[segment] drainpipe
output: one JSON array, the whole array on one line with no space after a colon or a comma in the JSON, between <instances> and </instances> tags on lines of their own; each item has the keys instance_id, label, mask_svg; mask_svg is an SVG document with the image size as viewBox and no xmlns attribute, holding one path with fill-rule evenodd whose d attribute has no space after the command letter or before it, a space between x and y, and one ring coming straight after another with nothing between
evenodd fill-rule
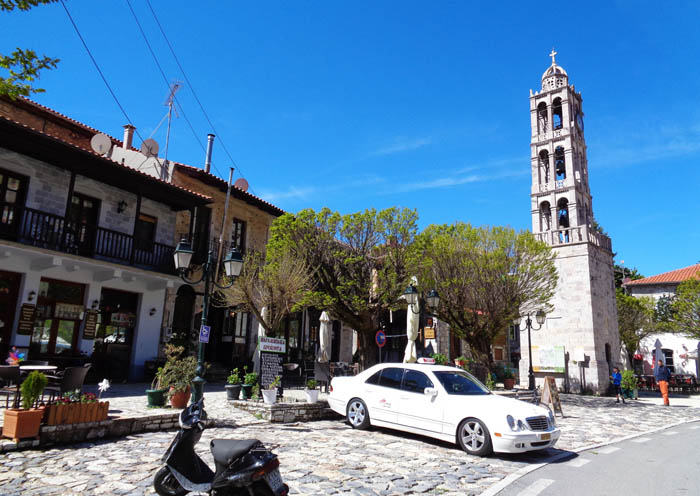
<instances>
[{"instance_id":1,"label":"drainpipe","mask_svg":"<svg viewBox=\"0 0 700 496\"><path fill-rule=\"evenodd\" d=\"M128 124L124 126L123 150L129 150L132 148L133 136L135 129L134 125Z\"/></svg>"},{"instance_id":2,"label":"drainpipe","mask_svg":"<svg viewBox=\"0 0 700 496\"><path fill-rule=\"evenodd\" d=\"M207 135L207 146L205 162L205 172L210 173L211 160L213 145L215 135L211 133Z\"/></svg>"}]
</instances>

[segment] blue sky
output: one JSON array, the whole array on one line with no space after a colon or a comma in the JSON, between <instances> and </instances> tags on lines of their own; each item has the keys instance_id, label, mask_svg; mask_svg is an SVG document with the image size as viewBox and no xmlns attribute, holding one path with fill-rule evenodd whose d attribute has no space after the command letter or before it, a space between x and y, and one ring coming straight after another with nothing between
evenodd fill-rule
<instances>
[{"instance_id":1,"label":"blue sky","mask_svg":"<svg viewBox=\"0 0 700 496\"><path fill-rule=\"evenodd\" d=\"M223 142L253 192L290 212L326 206L344 212L398 205L418 209L421 225L459 221L530 229L529 89L538 90L553 45L577 90L582 92L594 216L610 235L618 258L647 276L700 262L699 204L700 150L699 4L692 2L561 2L549 13L545 5L522 2L190 2L150 0L189 79L218 132L214 153L214 171L227 177L231 161L221 146ZM0 52L22 45L62 59L58 69L44 74L39 82L47 91L33 99L118 138L126 122L91 63L60 4L41 7L27 13L0 14ZM124 0L101 2L74 0L65 3L124 108L144 139L152 133L165 114L166 86ZM193 165L203 165L206 134L212 132L187 83L177 96L197 135L196 139L182 116L173 122L169 158ZM169 80L184 80L144 0L130 1ZM164 146L164 125L153 136Z\"/></svg>"}]
</instances>

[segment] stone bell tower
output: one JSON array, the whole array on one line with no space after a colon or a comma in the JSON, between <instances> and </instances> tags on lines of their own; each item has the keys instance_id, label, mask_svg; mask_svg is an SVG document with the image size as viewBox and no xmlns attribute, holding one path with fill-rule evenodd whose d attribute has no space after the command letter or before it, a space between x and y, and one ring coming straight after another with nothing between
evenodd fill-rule
<instances>
[{"instance_id":1,"label":"stone bell tower","mask_svg":"<svg viewBox=\"0 0 700 496\"><path fill-rule=\"evenodd\" d=\"M569 386L571 392L579 392L583 383L594 390L604 391L609 383L609 374L612 366L619 365L620 348L614 287L612 246L610 238L603 234L594 219L588 176L587 154L584 136L582 97L569 82L568 74L555 60L556 53L553 49L551 66L543 73L540 92L530 90L532 187L531 195L532 230L536 237L553 247L559 278L555 296L552 300L553 310L540 330L532 332L533 362L537 383L541 384L543 375L555 375L559 387ZM520 366L521 384L527 384L528 363L527 350L527 336L525 332L521 336L521 359ZM562 356L568 353L568 363Z\"/></svg>"}]
</instances>

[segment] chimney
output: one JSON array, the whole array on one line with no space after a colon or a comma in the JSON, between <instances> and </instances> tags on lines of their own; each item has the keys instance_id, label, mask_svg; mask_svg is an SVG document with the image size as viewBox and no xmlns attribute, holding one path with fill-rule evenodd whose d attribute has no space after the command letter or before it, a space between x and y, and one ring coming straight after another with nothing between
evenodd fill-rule
<instances>
[{"instance_id":1,"label":"chimney","mask_svg":"<svg viewBox=\"0 0 700 496\"><path fill-rule=\"evenodd\" d=\"M210 173L211 160L213 145L215 135L211 133L207 135L207 146L205 162L205 172Z\"/></svg>"},{"instance_id":2,"label":"chimney","mask_svg":"<svg viewBox=\"0 0 700 496\"><path fill-rule=\"evenodd\" d=\"M132 144L135 127L130 124L126 124L128 125L124 125L123 149L128 150L132 148Z\"/></svg>"}]
</instances>

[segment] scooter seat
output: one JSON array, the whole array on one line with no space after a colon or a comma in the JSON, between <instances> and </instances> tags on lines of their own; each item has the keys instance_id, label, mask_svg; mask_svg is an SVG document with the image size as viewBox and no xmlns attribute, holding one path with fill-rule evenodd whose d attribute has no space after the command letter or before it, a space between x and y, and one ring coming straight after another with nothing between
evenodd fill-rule
<instances>
[{"instance_id":1,"label":"scooter seat","mask_svg":"<svg viewBox=\"0 0 700 496\"><path fill-rule=\"evenodd\" d=\"M210 444L210 449L217 466L227 466L235 460L249 451L260 441L256 439L237 440L219 439L213 439Z\"/></svg>"}]
</instances>

